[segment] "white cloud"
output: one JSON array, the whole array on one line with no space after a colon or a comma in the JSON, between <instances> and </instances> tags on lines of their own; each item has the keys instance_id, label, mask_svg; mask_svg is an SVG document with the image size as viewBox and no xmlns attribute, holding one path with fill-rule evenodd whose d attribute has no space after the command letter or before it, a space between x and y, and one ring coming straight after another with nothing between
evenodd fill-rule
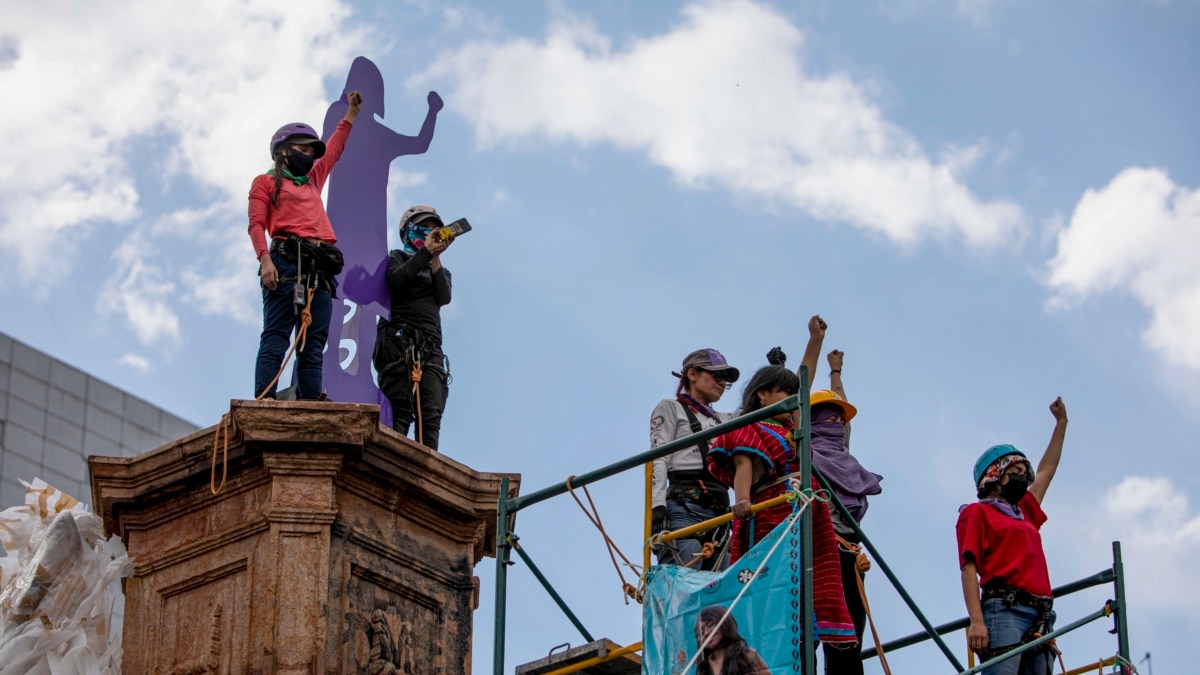
<instances>
[{"instance_id":1,"label":"white cloud","mask_svg":"<svg viewBox=\"0 0 1200 675\"><path fill-rule=\"evenodd\" d=\"M957 0L956 9L958 13L967 17L977 26L981 26L987 23L991 11L995 3L995 0Z\"/></svg>"},{"instance_id":2,"label":"white cloud","mask_svg":"<svg viewBox=\"0 0 1200 675\"><path fill-rule=\"evenodd\" d=\"M1112 291L1128 292L1150 312L1151 320L1142 337L1148 346L1161 352L1167 360L1200 371L1200 288L1200 268L1197 264L1197 253L1200 249L1200 191L1177 186L1163 170L1134 167L1120 172L1105 188L1085 191L1065 228L1058 235L1056 256L1049 263L1048 285L1055 292L1048 306L1059 309L1093 296Z\"/></svg>"},{"instance_id":3,"label":"white cloud","mask_svg":"<svg viewBox=\"0 0 1200 675\"><path fill-rule=\"evenodd\" d=\"M1200 517L1189 504L1187 496L1167 479L1130 476L1110 490L1103 501L1106 517L1093 523L1103 523L1106 531L1097 533L1098 538L1110 538L1114 527L1122 544L1130 595L1138 598L1139 603L1162 609L1191 613L1200 599L1200 586L1180 582L1192 577L1194 560L1200 559Z\"/></svg>"},{"instance_id":4,"label":"white cloud","mask_svg":"<svg viewBox=\"0 0 1200 675\"><path fill-rule=\"evenodd\" d=\"M841 72L820 76L805 71L803 34L770 6L744 1L694 3L683 10L683 22L667 33L632 42L625 50L614 50L609 39L584 22L568 16L553 20L543 40L476 41L439 57L435 65L409 83L416 86L444 78L451 80L456 108L474 125L478 143L485 147L533 140L590 145L603 143L645 154L687 187L720 186L742 197L786 203L816 217L845 222L907 244L932 235L959 237L975 247L995 246L1011 240L1021 229L1024 214L1014 202L980 200L963 184L963 175L979 151L961 147L950 149L948 161L933 161L908 132L889 121L860 84Z\"/></svg>"},{"instance_id":5,"label":"white cloud","mask_svg":"<svg viewBox=\"0 0 1200 675\"><path fill-rule=\"evenodd\" d=\"M228 264L227 238L202 236L203 231L245 231L245 194L254 175L267 167L269 135L282 123L302 119L319 127L326 109L325 78L343 76L356 50L364 47L364 33L348 25L349 8L342 0L300 0L283 4L266 0L212 0L201 3L169 3L141 0L78 3L63 0L6 5L0 63L0 139L7 157L0 165L0 256L16 263L19 279L29 286L52 284L74 266L74 251L85 243L121 241L126 236L139 237L143 245L163 237L192 236L184 269L194 278L227 279L246 264ZM181 232L165 227L125 230L114 226L142 218L147 190L161 191L164 183L183 183L207 205ZM136 322L142 305L123 290L120 297L110 296L109 305ZM144 321L133 325L141 340L158 341L178 332ZM142 257L137 274L151 278L168 278L164 269ZM199 292L186 295L204 310L212 307ZM253 265L253 256L244 234L242 255ZM164 251L182 248L177 240L163 244ZM156 155L136 154L133 148L158 150ZM160 224L170 222L160 214L150 213ZM138 180L148 172L158 178Z\"/></svg>"},{"instance_id":6,"label":"white cloud","mask_svg":"<svg viewBox=\"0 0 1200 675\"><path fill-rule=\"evenodd\" d=\"M118 359L118 364L127 366L135 370L144 375L150 373L153 369L150 361L145 357L135 354L130 353L124 355Z\"/></svg>"},{"instance_id":7,"label":"white cloud","mask_svg":"<svg viewBox=\"0 0 1200 675\"><path fill-rule=\"evenodd\" d=\"M102 313L123 315L142 344L149 346L163 342L172 343L180 338L180 321L173 308L177 305L177 289L174 283L168 281L161 267L147 262L155 257L157 251L136 233L121 243L111 256L120 275L111 279L100 295L99 304Z\"/></svg>"}]
</instances>

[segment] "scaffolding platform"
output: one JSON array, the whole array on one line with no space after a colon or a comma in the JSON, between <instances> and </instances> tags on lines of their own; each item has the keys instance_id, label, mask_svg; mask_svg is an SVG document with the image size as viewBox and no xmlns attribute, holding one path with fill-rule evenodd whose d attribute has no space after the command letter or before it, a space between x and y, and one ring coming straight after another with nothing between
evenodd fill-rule
<instances>
[{"instance_id":1,"label":"scaffolding platform","mask_svg":"<svg viewBox=\"0 0 1200 675\"><path fill-rule=\"evenodd\" d=\"M533 662L518 666L515 671L516 675L545 675L569 666L579 664L585 661L604 657L622 647L608 639L601 639L557 653ZM639 654L631 653L614 659L589 666L575 672L585 675L641 675L641 660Z\"/></svg>"}]
</instances>

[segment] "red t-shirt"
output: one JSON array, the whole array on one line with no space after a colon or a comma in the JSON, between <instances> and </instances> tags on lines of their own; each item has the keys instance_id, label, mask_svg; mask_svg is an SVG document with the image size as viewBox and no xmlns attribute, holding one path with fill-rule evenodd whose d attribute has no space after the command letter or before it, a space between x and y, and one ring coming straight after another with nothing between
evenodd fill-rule
<instances>
[{"instance_id":1,"label":"red t-shirt","mask_svg":"<svg viewBox=\"0 0 1200 675\"><path fill-rule=\"evenodd\" d=\"M958 543L960 568L973 557L982 586L997 580L1006 585L1048 598L1052 592L1039 529L1048 520L1036 497L1027 493L1018 504L1025 518L1020 520L1007 516L991 505L980 502L970 504L960 512L956 528Z\"/></svg>"},{"instance_id":2,"label":"red t-shirt","mask_svg":"<svg viewBox=\"0 0 1200 675\"><path fill-rule=\"evenodd\" d=\"M267 251L267 235L274 237L290 233L305 238L317 239L329 243L336 243L336 238L322 201L321 194L324 184L343 151L352 125L341 119L330 138L324 155L314 163L308 174L310 182L299 186L287 178L282 179L277 208L270 200L275 188L275 177L267 174L260 175L253 180L249 195L249 223L248 230L257 259Z\"/></svg>"}]
</instances>

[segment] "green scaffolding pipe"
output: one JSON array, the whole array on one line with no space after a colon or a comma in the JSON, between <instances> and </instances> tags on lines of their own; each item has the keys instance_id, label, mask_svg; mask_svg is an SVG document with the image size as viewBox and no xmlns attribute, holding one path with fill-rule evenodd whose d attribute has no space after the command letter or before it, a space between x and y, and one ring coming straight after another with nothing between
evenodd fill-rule
<instances>
[{"instance_id":1,"label":"green scaffolding pipe","mask_svg":"<svg viewBox=\"0 0 1200 675\"><path fill-rule=\"evenodd\" d=\"M1023 653L1040 646L1051 640L1073 631L1082 626L1106 616L1112 611L1110 602L1105 607L1058 630L1053 631L1041 637L1024 644L980 664L966 671L961 671L958 675L974 675L1006 659L1018 656Z\"/></svg>"},{"instance_id":2,"label":"green scaffolding pipe","mask_svg":"<svg viewBox=\"0 0 1200 675\"><path fill-rule=\"evenodd\" d=\"M823 489L829 494L830 501L854 530L875 561L892 584L911 611L925 629L926 634L933 640L958 672L964 668L920 609L855 520L837 497L827 480L819 471L814 471L815 475Z\"/></svg>"},{"instance_id":3,"label":"green scaffolding pipe","mask_svg":"<svg viewBox=\"0 0 1200 675\"><path fill-rule=\"evenodd\" d=\"M496 545L496 564L493 651L493 675L504 675L507 568L509 564L509 535L508 508L509 477L502 477L497 512Z\"/></svg>"},{"instance_id":4,"label":"green scaffolding pipe","mask_svg":"<svg viewBox=\"0 0 1200 675\"><path fill-rule=\"evenodd\" d=\"M800 408L799 395L797 395L702 431L676 440L664 445L572 478L572 487L578 488L645 464L653 460L696 445L702 441L708 441L726 432L784 413L795 411ZM565 481L526 495L506 500L506 496L502 494L501 501L507 501L506 509L507 513L514 513L529 506L566 493L568 493Z\"/></svg>"},{"instance_id":5,"label":"green scaffolding pipe","mask_svg":"<svg viewBox=\"0 0 1200 675\"><path fill-rule=\"evenodd\" d=\"M1115 578L1114 572L1110 569L1106 569L1092 576L1076 581L1065 584L1052 590L1052 597L1059 598L1093 587L1112 582ZM886 653L922 642L931 638L927 632L917 632L884 644L883 648ZM962 618L957 620L939 625L934 628L935 633L942 635L969 627L969 618ZM877 649L873 647L863 650L862 655L863 660L877 656Z\"/></svg>"},{"instance_id":6,"label":"green scaffolding pipe","mask_svg":"<svg viewBox=\"0 0 1200 675\"><path fill-rule=\"evenodd\" d=\"M1118 637L1118 653L1127 662L1131 661L1127 621L1125 585L1120 541L1114 541L1112 545L1113 553L1113 568L1115 575L1116 611L1116 629ZM1128 673L1126 667L1122 664L1122 673Z\"/></svg>"},{"instance_id":7,"label":"green scaffolding pipe","mask_svg":"<svg viewBox=\"0 0 1200 675\"><path fill-rule=\"evenodd\" d=\"M558 593L520 545L518 536L511 533L510 538L513 549L531 570L536 578L562 611L589 644L596 639L589 633Z\"/></svg>"},{"instance_id":8,"label":"green scaffolding pipe","mask_svg":"<svg viewBox=\"0 0 1200 675\"><path fill-rule=\"evenodd\" d=\"M800 461L801 476L800 481L802 491L810 492L813 468L811 460L811 433L809 381L807 368L803 366L799 369L800 388L799 395L800 405L800 438L797 442L793 434L793 442L799 445L797 456ZM803 578L801 589L802 615L801 626L815 626L813 586L812 508L805 508L801 515L801 535ZM807 637L803 641L803 673L816 673L816 641L803 630L801 634Z\"/></svg>"}]
</instances>

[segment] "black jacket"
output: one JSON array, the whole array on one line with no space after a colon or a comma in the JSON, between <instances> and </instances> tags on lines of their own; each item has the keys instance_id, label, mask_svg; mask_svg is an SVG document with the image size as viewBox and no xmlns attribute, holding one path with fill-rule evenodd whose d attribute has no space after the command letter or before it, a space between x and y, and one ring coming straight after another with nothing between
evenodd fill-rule
<instances>
[{"instance_id":1,"label":"black jacket","mask_svg":"<svg viewBox=\"0 0 1200 675\"><path fill-rule=\"evenodd\" d=\"M386 274L386 278L391 300L391 319L393 325L404 324L420 333L430 348L434 348L440 355L442 334L439 308L451 302L451 272L443 266L435 275L431 271L430 265L432 257L427 249L421 248L413 256L402 250L390 251Z\"/></svg>"}]
</instances>

